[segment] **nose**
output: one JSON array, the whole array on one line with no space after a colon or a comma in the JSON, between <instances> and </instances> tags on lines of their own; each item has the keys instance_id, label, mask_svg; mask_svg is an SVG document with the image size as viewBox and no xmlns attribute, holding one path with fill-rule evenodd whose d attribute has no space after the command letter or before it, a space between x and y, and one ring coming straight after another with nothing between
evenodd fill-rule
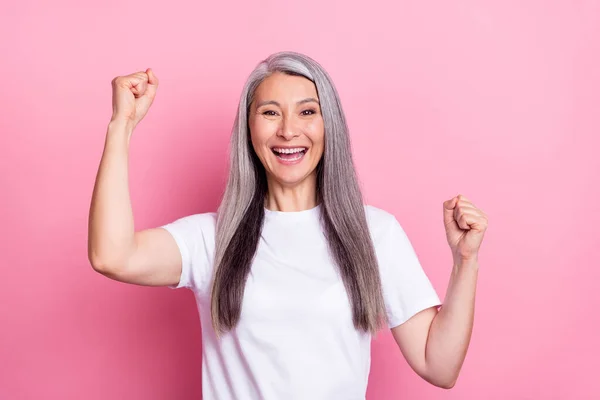
<instances>
[{"instance_id":1,"label":"nose","mask_svg":"<svg viewBox=\"0 0 600 400\"><path fill-rule=\"evenodd\" d=\"M279 128L276 134L286 140L290 140L300 135L300 130L296 125L292 115L288 114L281 119L281 123Z\"/></svg>"}]
</instances>

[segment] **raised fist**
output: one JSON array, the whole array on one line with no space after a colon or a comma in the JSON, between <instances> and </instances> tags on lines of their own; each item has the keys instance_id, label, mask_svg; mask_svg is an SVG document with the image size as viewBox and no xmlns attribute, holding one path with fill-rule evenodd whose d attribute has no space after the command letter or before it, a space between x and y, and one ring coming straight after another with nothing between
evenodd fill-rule
<instances>
[{"instance_id":1,"label":"raised fist","mask_svg":"<svg viewBox=\"0 0 600 400\"><path fill-rule=\"evenodd\" d=\"M141 121L148 111L156 95L158 84L158 79L152 70L149 68L144 72L138 72L128 75L115 77L112 81L113 95L112 99L113 111L111 121L118 120L122 120L133 124L134 127Z\"/></svg>"}]
</instances>

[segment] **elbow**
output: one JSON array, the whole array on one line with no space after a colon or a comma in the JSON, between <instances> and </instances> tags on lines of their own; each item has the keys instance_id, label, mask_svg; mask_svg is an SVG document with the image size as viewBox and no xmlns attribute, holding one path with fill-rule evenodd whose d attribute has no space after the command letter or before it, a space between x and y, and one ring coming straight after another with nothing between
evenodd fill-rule
<instances>
[{"instance_id":1,"label":"elbow","mask_svg":"<svg viewBox=\"0 0 600 400\"><path fill-rule=\"evenodd\" d=\"M106 265L103 261L102 257L98 254L98 247L96 242L93 238L91 234L88 235L87 250L88 262L92 267L94 271L101 273L106 270Z\"/></svg>"},{"instance_id":2,"label":"elbow","mask_svg":"<svg viewBox=\"0 0 600 400\"><path fill-rule=\"evenodd\" d=\"M458 377L459 376L453 376L443 379L439 379L431 383L440 388L449 390L453 388L456 384Z\"/></svg>"},{"instance_id":3,"label":"elbow","mask_svg":"<svg viewBox=\"0 0 600 400\"><path fill-rule=\"evenodd\" d=\"M123 246L116 247L114 244L108 243L100 243L89 238L88 241L88 260L93 270L103 275L112 276L119 273L126 268L128 256L131 252L125 250Z\"/></svg>"},{"instance_id":4,"label":"elbow","mask_svg":"<svg viewBox=\"0 0 600 400\"><path fill-rule=\"evenodd\" d=\"M101 258L100 258L95 254L91 252L88 255L88 260L94 271L99 273L102 274L106 274L109 269L106 263L103 262Z\"/></svg>"},{"instance_id":5,"label":"elbow","mask_svg":"<svg viewBox=\"0 0 600 400\"><path fill-rule=\"evenodd\" d=\"M105 257L101 257L95 252L91 250L88 253L88 260L90 264L94 271L106 276L112 276L116 274L120 268L118 263L112 262L108 262Z\"/></svg>"},{"instance_id":6,"label":"elbow","mask_svg":"<svg viewBox=\"0 0 600 400\"><path fill-rule=\"evenodd\" d=\"M441 388L446 389L448 390L451 389L455 386L456 382L456 380L452 380L452 381L442 383L441 385L437 385Z\"/></svg>"},{"instance_id":7,"label":"elbow","mask_svg":"<svg viewBox=\"0 0 600 400\"><path fill-rule=\"evenodd\" d=\"M452 389L456 384L458 376L427 376L429 377L424 376L425 380L431 384L437 387L444 389Z\"/></svg>"}]
</instances>

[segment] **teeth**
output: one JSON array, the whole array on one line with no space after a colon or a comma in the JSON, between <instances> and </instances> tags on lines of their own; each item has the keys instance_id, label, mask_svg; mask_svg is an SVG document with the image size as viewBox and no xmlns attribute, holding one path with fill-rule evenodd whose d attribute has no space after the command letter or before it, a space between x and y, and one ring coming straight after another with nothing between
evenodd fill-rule
<instances>
[{"instance_id":1,"label":"teeth","mask_svg":"<svg viewBox=\"0 0 600 400\"><path fill-rule=\"evenodd\" d=\"M281 153L288 154L297 153L305 150L305 148L291 148L293 149L285 148L274 148L274 151Z\"/></svg>"},{"instance_id":2,"label":"teeth","mask_svg":"<svg viewBox=\"0 0 600 400\"><path fill-rule=\"evenodd\" d=\"M301 154L299 154L293 158L284 158L286 159L279 157L281 156L276 156L279 158L286 161L295 161L300 159L305 155Z\"/></svg>"}]
</instances>

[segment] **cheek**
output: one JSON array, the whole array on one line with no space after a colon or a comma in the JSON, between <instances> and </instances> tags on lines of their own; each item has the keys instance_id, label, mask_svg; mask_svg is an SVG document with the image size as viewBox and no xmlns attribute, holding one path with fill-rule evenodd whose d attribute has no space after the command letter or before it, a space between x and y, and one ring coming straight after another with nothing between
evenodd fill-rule
<instances>
[{"instance_id":1,"label":"cheek","mask_svg":"<svg viewBox=\"0 0 600 400\"><path fill-rule=\"evenodd\" d=\"M323 148L324 144L324 125L322 120L315 120L308 125L306 131L310 139L315 147Z\"/></svg>"},{"instance_id":2,"label":"cheek","mask_svg":"<svg viewBox=\"0 0 600 400\"><path fill-rule=\"evenodd\" d=\"M276 124L263 118L257 118L252 120L249 125L252 136L259 140L265 140L272 136L276 131Z\"/></svg>"},{"instance_id":3,"label":"cheek","mask_svg":"<svg viewBox=\"0 0 600 400\"><path fill-rule=\"evenodd\" d=\"M266 121L261 121L260 119L249 121L250 135L251 140L256 152L259 154L264 151L264 148L268 139L272 136L273 129L272 124L267 123Z\"/></svg>"}]
</instances>

